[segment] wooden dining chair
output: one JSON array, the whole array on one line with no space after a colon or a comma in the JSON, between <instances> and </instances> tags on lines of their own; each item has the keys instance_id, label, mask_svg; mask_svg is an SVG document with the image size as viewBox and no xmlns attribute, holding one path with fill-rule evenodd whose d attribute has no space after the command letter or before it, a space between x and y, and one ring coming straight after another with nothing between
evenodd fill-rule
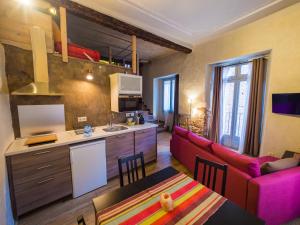
<instances>
[{"instance_id":1,"label":"wooden dining chair","mask_svg":"<svg viewBox=\"0 0 300 225\"><path fill-rule=\"evenodd\" d=\"M196 156L195 164L194 179L194 180L198 180L198 176L199 164L201 163L203 164L203 168L202 177L201 183L214 191L215 191L217 176L217 172L218 170L223 171L222 186L221 191L221 195L223 196L225 195L225 191L227 175L227 165L223 165L218 163L203 159L198 156ZM213 178L212 181L212 185L211 182L211 177ZM207 177L205 176L208 175ZM213 171L213 175L212 173Z\"/></svg>"},{"instance_id":2,"label":"wooden dining chair","mask_svg":"<svg viewBox=\"0 0 300 225\"><path fill-rule=\"evenodd\" d=\"M129 184L136 182L138 179L139 181L139 174L138 172L139 168L138 163L138 159L140 159L141 165L142 174L142 178L146 177L145 168L144 157L143 152L141 152L138 154L126 157L119 158L118 161L119 170L120 186L122 187L124 186L123 171L123 167L124 163L126 165L126 169L128 181L128 185Z\"/></svg>"}]
</instances>

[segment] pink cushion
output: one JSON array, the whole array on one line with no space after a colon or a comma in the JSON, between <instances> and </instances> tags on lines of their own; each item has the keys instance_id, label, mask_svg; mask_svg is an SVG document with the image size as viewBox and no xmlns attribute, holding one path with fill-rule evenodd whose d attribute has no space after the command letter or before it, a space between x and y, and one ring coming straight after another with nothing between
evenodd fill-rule
<instances>
[{"instance_id":1,"label":"pink cushion","mask_svg":"<svg viewBox=\"0 0 300 225\"><path fill-rule=\"evenodd\" d=\"M178 126L175 126L174 129L175 134L176 134L182 137L187 138L189 131L188 130Z\"/></svg>"},{"instance_id":2,"label":"pink cushion","mask_svg":"<svg viewBox=\"0 0 300 225\"><path fill-rule=\"evenodd\" d=\"M212 144L212 149L213 153L222 159L238 169L245 172L250 175L250 176L255 177L261 176L260 167L259 161L255 158L254 158L244 155L239 154L230 149L219 144Z\"/></svg>"},{"instance_id":3,"label":"pink cushion","mask_svg":"<svg viewBox=\"0 0 300 225\"><path fill-rule=\"evenodd\" d=\"M265 164L263 163L277 161L279 158L271 156L263 156L258 158L257 158L260 165Z\"/></svg>"},{"instance_id":4,"label":"pink cushion","mask_svg":"<svg viewBox=\"0 0 300 225\"><path fill-rule=\"evenodd\" d=\"M210 152L211 152L211 150L210 146L211 146L213 142L205 138L191 132L188 133L188 138L191 142L197 146Z\"/></svg>"}]
</instances>

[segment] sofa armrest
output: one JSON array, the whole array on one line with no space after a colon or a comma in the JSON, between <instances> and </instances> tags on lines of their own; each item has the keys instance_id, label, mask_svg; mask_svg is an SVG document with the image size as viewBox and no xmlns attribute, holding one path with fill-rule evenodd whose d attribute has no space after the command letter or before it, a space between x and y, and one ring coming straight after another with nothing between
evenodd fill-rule
<instances>
[{"instance_id":1,"label":"sofa armrest","mask_svg":"<svg viewBox=\"0 0 300 225\"><path fill-rule=\"evenodd\" d=\"M300 188L300 167L297 167L285 170L251 179L248 185L247 208L248 211L256 215L260 218L266 221L267 225L275 225L284 223L300 216L300 196L299 192Z\"/></svg>"}]
</instances>

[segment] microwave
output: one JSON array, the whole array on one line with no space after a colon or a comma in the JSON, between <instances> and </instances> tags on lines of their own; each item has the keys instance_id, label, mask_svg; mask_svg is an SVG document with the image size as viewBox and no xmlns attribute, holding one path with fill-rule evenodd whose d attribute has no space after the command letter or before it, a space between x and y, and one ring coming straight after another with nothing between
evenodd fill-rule
<instances>
[{"instance_id":1,"label":"microwave","mask_svg":"<svg viewBox=\"0 0 300 225\"><path fill-rule=\"evenodd\" d=\"M142 97L140 96L121 95L120 95L118 98L118 110L119 112L136 111L142 110L143 103L142 101Z\"/></svg>"}]
</instances>

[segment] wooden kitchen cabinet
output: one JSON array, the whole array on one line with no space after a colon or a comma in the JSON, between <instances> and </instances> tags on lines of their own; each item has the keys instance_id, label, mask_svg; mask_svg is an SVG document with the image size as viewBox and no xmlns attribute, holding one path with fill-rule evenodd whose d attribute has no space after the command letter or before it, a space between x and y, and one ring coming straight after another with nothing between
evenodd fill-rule
<instances>
[{"instance_id":1,"label":"wooden kitchen cabinet","mask_svg":"<svg viewBox=\"0 0 300 225\"><path fill-rule=\"evenodd\" d=\"M144 157L145 163L150 163L148 162L156 161L157 157L157 129L155 128L148 128L150 129L146 129L138 131L135 132L135 154L142 152L144 153Z\"/></svg>"},{"instance_id":2,"label":"wooden kitchen cabinet","mask_svg":"<svg viewBox=\"0 0 300 225\"><path fill-rule=\"evenodd\" d=\"M107 171L107 178L109 179L118 175L119 174L118 165L118 158L121 157L132 155L134 154L134 134L135 133L131 132L130 133L126 133L109 137L106 138L106 151Z\"/></svg>"},{"instance_id":3,"label":"wooden kitchen cabinet","mask_svg":"<svg viewBox=\"0 0 300 225\"><path fill-rule=\"evenodd\" d=\"M7 164L11 198L14 214L17 217L32 210L64 197L72 194L72 179L71 174L70 153L69 146L62 146L57 147L9 156L6 158Z\"/></svg>"}]
</instances>

